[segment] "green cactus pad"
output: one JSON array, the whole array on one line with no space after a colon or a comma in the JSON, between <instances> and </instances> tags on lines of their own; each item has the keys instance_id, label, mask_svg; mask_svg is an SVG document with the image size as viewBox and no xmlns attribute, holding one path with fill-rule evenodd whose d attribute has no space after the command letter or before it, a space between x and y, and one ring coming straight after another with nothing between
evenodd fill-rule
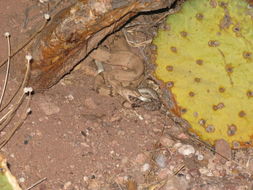
<instances>
[{"instance_id":1,"label":"green cactus pad","mask_svg":"<svg viewBox=\"0 0 253 190\"><path fill-rule=\"evenodd\" d=\"M1 155L0 156L0 190L22 190L18 184L16 179L10 172L7 166L7 163L5 158Z\"/></svg>"},{"instance_id":2,"label":"green cactus pad","mask_svg":"<svg viewBox=\"0 0 253 190\"><path fill-rule=\"evenodd\" d=\"M157 47L156 66L155 76L166 84L173 95L177 109L176 113L189 122L192 126L191 130L200 136L203 140L213 144L219 139L225 139L233 148L253 146L253 8L248 4L246 0L188 0L183 4L181 9L177 13L168 16L165 27L159 31L154 43Z\"/></svg>"}]
</instances>

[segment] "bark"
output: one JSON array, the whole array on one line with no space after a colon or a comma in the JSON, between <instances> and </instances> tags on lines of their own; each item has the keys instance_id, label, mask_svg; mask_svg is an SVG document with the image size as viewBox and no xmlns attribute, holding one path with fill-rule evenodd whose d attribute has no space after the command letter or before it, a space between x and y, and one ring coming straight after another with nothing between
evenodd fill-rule
<instances>
[{"instance_id":1,"label":"bark","mask_svg":"<svg viewBox=\"0 0 253 190\"><path fill-rule=\"evenodd\" d=\"M36 91L46 89L57 83L65 74L69 73L80 60L86 59L88 55L93 49L97 47L98 43L107 36L125 24L128 20L139 12L157 10L163 8L170 7L175 0L128 0L79 0L78 2L63 10L57 14L43 31L29 47L29 51L32 52L34 60L32 64L32 69L29 83Z\"/></svg>"}]
</instances>

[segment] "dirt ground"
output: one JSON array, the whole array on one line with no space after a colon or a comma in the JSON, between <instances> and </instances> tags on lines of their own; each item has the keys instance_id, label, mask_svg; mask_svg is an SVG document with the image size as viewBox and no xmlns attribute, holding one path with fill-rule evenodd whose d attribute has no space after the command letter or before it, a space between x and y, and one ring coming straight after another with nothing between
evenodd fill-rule
<instances>
[{"instance_id":1,"label":"dirt ground","mask_svg":"<svg viewBox=\"0 0 253 190\"><path fill-rule=\"evenodd\" d=\"M111 189L120 190L126 189L131 190L141 189L156 190L193 190L217 190L223 189L230 190L252 190L253 156L253 149L231 151L222 141L216 150L225 154L230 160L224 159L205 145L185 132L178 122L171 118L165 110L149 111L141 107L137 108L126 108L122 105L123 99L118 96L112 97L99 94L94 90L94 77L88 75L86 66L81 63L73 72L62 79L59 83L43 93L37 93L33 95L31 107L32 113L22 126L2 149L2 153L6 156L12 172L24 190L41 179L46 178L42 183L31 189L36 190L107 190ZM11 36L12 48L18 47L27 39L43 20L43 13L47 12L48 6L37 0L10 0L0 2L0 33L10 32ZM7 43L4 35L0 35L0 61L5 60L7 53ZM52 15L63 7L68 5L69 1L50 1ZM11 78L8 90L13 92L18 83L17 78ZM5 68L3 67L0 74L2 83ZM20 59L17 55L12 64ZM147 68L152 68L152 65L147 65ZM143 19L144 15L136 19Z\"/></svg>"}]
</instances>

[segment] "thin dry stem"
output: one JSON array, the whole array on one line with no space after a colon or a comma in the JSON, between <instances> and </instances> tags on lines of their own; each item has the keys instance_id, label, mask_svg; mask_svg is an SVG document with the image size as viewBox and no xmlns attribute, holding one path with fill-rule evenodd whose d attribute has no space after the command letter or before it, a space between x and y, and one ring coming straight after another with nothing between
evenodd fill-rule
<instances>
[{"instance_id":1,"label":"thin dry stem","mask_svg":"<svg viewBox=\"0 0 253 190\"><path fill-rule=\"evenodd\" d=\"M28 60L26 72L23 80L21 84L17 90L8 102L1 108L2 103L6 89L9 74L10 66L10 59L17 54L33 40L46 26L49 22L49 19L46 19L46 20L42 26L41 26L37 32L36 32L24 43L18 49L12 53L11 52L10 42L9 35L6 35L8 42L8 58L5 60L0 64L0 68L7 63L7 68L5 80L1 97L0 98L0 113L6 109L7 109L10 104L19 93L21 89L22 93L20 97L17 102L14 103L14 104L6 114L0 118L0 132L10 123L12 119L15 115L18 109L21 105L25 97L25 92L22 91L24 89L29 77L30 69L31 69L30 62L32 60ZM28 101L26 107L25 113L21 116L21 120L19 121L17 125L15 123L13 128L9 131L6 134L0 141L0 149L7 143L16 131L24 122L29 114L30 107L28 110L28 108L30 105L31 97L31 93L33 92L28 92Z\"/></svg>"},{"instance_id":2,"label":"thin dry stem","mask_svg":"<svg viewBox=\"0 0 253 190\"><path fill-rule=\"evenodd\" d=\"M18 124L14 126L12 130L10 131L1 139L0 144L0 149L7 143L16 131L24 122L29 114L27 111L30 105L31 97L31 92L29 92L28 95L28 101L26 107L25 112L22 117L21 115L21 120ZM22 94L19 100L18 101L13 107L4 117L5 118L1 118L1 121L2 123L0 131L1 131L9 124L11 120L14 116L17 110L21 105L24 99L25 95L25 94L23 91ZM30 60L28 60L27 64L27 68L24 79L22 83L22 87L21 90L23 90L28 80L30 71Z\"/></svg>"},{"instance_id":3,"label":"thin dry stem","mask_svg":"<svg viewBox=\"0 0 253 190\"><path fill-rule=\"evenodd\" d=\"M5 38L7 38L8 54L7 64L6 73L4 84L2 92L0 99L0 109L2 104L2 103L5 93L8 80L9 76L10 65L11 53L11 48L10 39L10 35L9 35Z\"/></svg>"},{"instance_id":4,"label":"thin dry stem","mask_svg":"<svg viewBox=\"0 0 253 190\"><path fill-rule=\"evenodd\" d=\"M123 190L120 184L116 182L116 183L120 190Z\"/></svg>"},{"instance_id":5,"label":"thin dry stem","mask_svg":"<svg viewBox=\"0 0 253 190\"><path fill-rule=\"evenodd\" d=\"M127 32L123 29L123 33L128 44L133 47L139 47L146 46L146 45L151 43L152 41L152 39L147 40L140 42L136 42L129 40L127 36Z\"/></svg>"},{"instance_id":6,"label":"thin dry stem","mask_svg":"<svg viewBox=\"0 0 253 190\"><path fill-rule=\"evenodd\" d=\"M22 125L27 118L29 114L30 113L26 111L29 109L31 100L31 92L29 92L28 97L27 106L26 104L25 112L24 112L22 117L21 115L21 119L18 124L13 127L12 130L11 130L5 135L3 139L1 139L0 144L0 149L2 149L5 144L9 141L14 134Z\"/></svg>"},{"instance_id":7,"label":"thin dry stem","mask_svg":"<svg viewBox=\"0 0 253 190\"><path fill-rule=\"evenodd\" d=\"M14 116L17 110L21 105L24 99L25 95L26 94L22 94L22 95L19 100L13 108L8 112L6 112L8 113L4 115L4 118L1 118L0 128L0 132L1 131L9 124L11 120Z\"/></svg>"},{"instance_id":8,"label":"thin dry stem","mask_svg":"<svg viewBox=\"0 0 253 190\"><path fill-rule=\"evenodd\" d=\"M13 107L14 108L9 109L11 110L7 112L0 120L0 125L2 125L4 121L8 118L8 116L12 115L13 113L17 111L17 110L20 106L24 98L24 94L25 95L23 91L22 94L18 101L17 102ZM31 64L29 60L27 63L27 68L24 79L23 80L21 87L21 90L23 90L28 80L30 71L30 66L31 68L30 64ZM0 131L4 128L5 128L6 125L4 125L0 127Z\"/></svg>"},{"instance_id":9,"label":"thin dry stem","mask_svg":"<svg viewBox=\"0 0 253 190\"><path fill-rule=\"evenodd\" d=\"M40 32L41 34L41 32L49 22L49 20L46 20L39 30L32 35L29 39L16 50L10 55L10 59L11 58L13 57L17 54L32 41ZM4 60L2 63L1 61L0 68L6 63L7 63L8 59Z\"/></svg>"},{"instance_id":10,"label":"thin dry stem","mask_svg":"<svg viewBox=\"0 0 253 190\"><path fill-rule=\"evenodd\" d=\"M43 178L38 181L32 185L28 188L25 190L30 190L44 181L48 179L47 178L48 177Z\"/></svg>"},{"instance_id":11,"label":"thin dry stem","mask_svg":"<svg viewBox=\"0 0 253 190\"><path fill-rule=\"evenodd\" d=\"M25 47L44 29L47 24L48 24L49 20L46 20L45 22L38 31L33 34L25 43L20 46L22 47L20 47L9 56L7 57L9 58L3 61L0 65L0 69L7 61L8 63L8 59L11 58L15 56L17 54ZM1 108L1 103L0 106L0 112L2 112L5 108L9 107L8 106L14 98L15 98L19 91L21 87L20 85L17 90L8 102Z\"/></svg>"},{"instance_id":12,"label":"thin dry stem","mask_svg":"<svg viewBox=\"0 0 253 190\"><path fill-rule=\"evenodd\" d=\"M16 92L12 95L12 96L7 102L4 106L1 107L0 112L0 113L6 109L14 99L17 95L21 88L22 84L22 82L17 88Z\"/></svg>"},{"instance_id":13,"label":"thin dry stem","mask_svg":"<svg viewBox=\"0 0 253 190\"><path fill-rule=\"evenodd\" d=\"M181 170L185 168L185 165L181 165L175 172L172 173L175 175L177 175Z\"/></svg>"},{"instance_id":14,"label":"thin dry stem","mask_svg":"<svg viewBox=\"0 0 253 190\"><path fill-rule=\"evenodd\" d=\"M150 29L149 28L153 27L163 20L163 19L169 15L170 15L174 14L180 10L180 6L176 7L178 8L172 9L171 9L159 18L155 21L154 20L153 24L152 24L146 29Z\"/></svg>"}]
</instances>

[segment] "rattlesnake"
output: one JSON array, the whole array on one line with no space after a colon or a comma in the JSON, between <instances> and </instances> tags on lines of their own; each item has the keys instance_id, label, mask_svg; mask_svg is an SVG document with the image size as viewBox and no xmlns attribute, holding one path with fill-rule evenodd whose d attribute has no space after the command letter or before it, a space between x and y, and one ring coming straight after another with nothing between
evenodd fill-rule
<instances>
[{"instance_id":1,"label":"rattlesnake","mask_svg":"<svg viewBox=\"0 0 253 190\"><path fill-rule=\"evenodd\" d=\"M99 74L96 79L95 86L96 90L99 92L103 91L109 94L118 94L123 97L126 101L132 105L132 107L136 107L142 106L148 110L155 110L160 109L161 104L159 98L157 94L153 89L147 88L138 88L139 84L143 80L144 76L144 64L140 57L129 51L125 50L118 50L110 52L102 48L98 48L89 55L95 60L98 67L98 72ZM104 63L112 66L113 67L110 71L105 71L102 67L102 63Z\"/></svg>"}]
</instances>

